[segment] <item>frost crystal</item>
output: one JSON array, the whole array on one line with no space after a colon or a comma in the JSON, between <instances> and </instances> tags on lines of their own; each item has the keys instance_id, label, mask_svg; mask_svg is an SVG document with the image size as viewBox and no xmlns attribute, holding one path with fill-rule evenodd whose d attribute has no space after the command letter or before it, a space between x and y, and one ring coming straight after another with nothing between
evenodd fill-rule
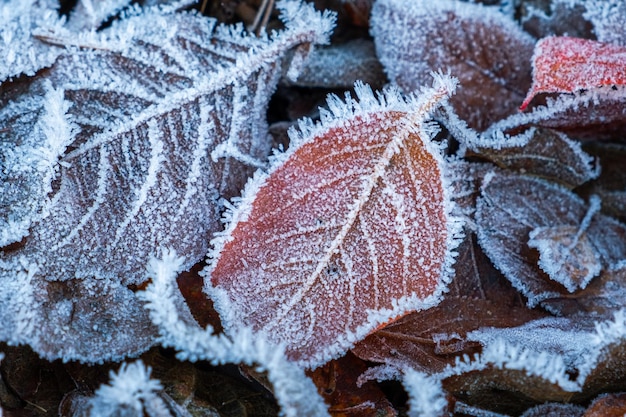
<instances>
[{"instance_id":1,"label":"frost crystal","mask_svg":"<svg viewBox=\"0 0 626 417\"><path fill-rule=\"evenodd\" d=\"M123 363L117 373L110 371L110 385L102 385L95 392L95 396L90 400L91 414L99 416L131 416L146 415L152 417L170 415L162 399L158 397L157 392L163 388L159 381L150 379L151 370L140 361L129 363Z\"/></svg>"},{"instance_id":2,"label":"frost crystal","mask_svg":"<svg viewBox=\"0 0 626 417\"><path fill-rule=\"evenodd\" d=\"M436 377L428 376L420 372L408 369L403 379L403 383L409 395L409 403L410 409L408 415L412 417L438 417L444 415L448 404L440 380Z\"/></svg>"}]
</instances>

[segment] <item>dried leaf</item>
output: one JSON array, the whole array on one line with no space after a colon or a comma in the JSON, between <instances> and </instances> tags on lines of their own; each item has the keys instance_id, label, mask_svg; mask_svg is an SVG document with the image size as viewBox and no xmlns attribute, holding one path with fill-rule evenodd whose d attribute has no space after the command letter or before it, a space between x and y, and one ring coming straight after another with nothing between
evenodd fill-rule
<instances>
[{"instance_id":1,"label":"dried leaf","mask_svg":"<svg viewBox=\"0 0 626 417\"><path fill-rule=\"evenodd\" d=\"M478 150L480 155L487 158L501 167L519 172L523 174L536 175L572 188L580 185L597 177L600 173L599 164L595 163L594 159L582 150L580 143L569 139L566 135L556 131L540 128L535 130L528 143L522 146L506 147L499 149L482 148Z\"/></svg>"},{"instance_id":2,"label":"dried leaf","mask_svg":"<svg viewBox=\"0 0 626 417\"><path fill-rule=\"evenodd\" d=\"M541 40L536 44L533 59L533 83L520 108L524 110L538 93L572 93L582 90L597 88L602 86L609 87L616 85L622 86L626 85L626 72L624 68L626 61L626 49L620 46L584 39L568 37L549 37Z\"/></svg>"},{"instance_id":3,"label":"dried leaf","mask_svg":"<svg viewBox=\"0 0 626 417\"><path fill-rule=\"evenodd\" d=\"M549 36L569 36L589 39L593 37L593 26L584 16L587 7L579 1L561 0L553 0L549 2L549 10L544 10L537 8L530 2L526 2L522 4L522 25L525 30L536 38L540 39Z\"/></svg>"},{"instance_id":4,"label":"dried leaf","mask_svg":"<svg viewBox=\"0 0 626 417\"><path fill-rule=\"evenodd\" d=\"M457 239L457 221L450 216L451 205L442 171L440 151L430 141L423 121L432 109L454 89L454 80L437 75L436 88L406 102L393 89L377 99L365 86L357 86L360 102L348 98L348 104L331 97L329 107L334 114L324 113L320 125L303 124L301 133L293 132L291 149L277 158L268 174L259 176L250 182L225 234L217 239L213 263L207 271L207 289L223 319L227 334L247 325L276 343L285 343L288 356L304 365L315 367L341 354L377 327L410 311L431 307L439 301L452 258L451 251Z\"/></svg>"},{"instance_id":5,"label":"dried leaf","mask_svg":"<svg viewBox=\"0 0 626 417\"><path fill-rule=\"evenodd\" d=\"M582 417L623 417L626 413L626 393L613 393L611 394L605 394L600 396L594 400L584 413Z\"/></svg>"},{"instance_id":6,"label":"dried leaf","mask_svg":"<svg viewBox=\"0 0 626 417\"><path fill-rule=\"evenodd\" d=\"M450 101L457 113L474 129L483 130L493 122L516 112L518 104L530 84L530 62L534 41L511 20L492 8L477 4L445 0L434 1L422 0L409 2L400 0L376 1L372 10L372 30L378 55L390 79L406 91L412 91L426 82L431 71L442 69L448 70L461 81L458 94Z\"/></svg>"},{"instance_id":7,"label":"dried leaf","mask_svg":"<svg viewBox=\"0 0 626 417\"><path fill-rule=\"evenodd\" d=\"M614 220L601 214L594 214L590 220L584 221L585 215L588 211L584 202L573 193L556 185L535 178L494 173L493 177L482 187L482 195L477 204L476 221L478 228L479 243L494 264L521 293L528 297L528 305L533 306L547 298L554 298L566 293L563 287L550 279L537 265L537 253L532 251L528 245L529 235L533 230L540 228L552 228L551 234L562 232L563 226L572 228L577 232L585 233L604 269L611 269L626 256L626 227Z\"/></svg>"},{"instance_id":8,"label":"dried leaf","mask_svg":"<svg viewBox=\"0 0 626 417\"><path fill-rule=\"evenodd\" d=\"M366 364L349 353L343 357L332 361L308 373L318 388L320 394L327 404L330 404L329 413L334 417L358 417L362 416L381 417L390 417L398 415L396 411L380 389L374 382L367 382L361 385L357 383L358 378L367 368Z\"/></svg>"},{"instance_id":9,"label":"dried leaf","mask_svg":"<svg viewBox=\"0 0 626 417\"><path fill-rule=\"evenodd\" d=\"M28 343L44 357L97 361L140 352L152 344L156 333L141 305L126 285L144 283L146 263L166 246L185 256L185 270L205 256L211 234L220 228L220 197L231 197L239 191L249 174L263 162L268 152L265 117L266 105L281 73L282 58L288 49L299 44L325 40L333 20L298 2L286 2L283 7L288 27L271 38L253 38L229 27L215 27L215 22L191 13L162 15L158 10L142 13L115 24L109 37L126 37L122 50L70 50L57 60L51 69L32 79L28 88L4 90L3 100L12 102L1 110L7 147L14 145L8 161L8 182L14 192L7 197L24 203L23 214L18 204L9 203L1 218L21 223L10 235L16 241L29 230L23 249L2 254L2 280L14 283L16 274L27 287L4 285L0 295L0 316L6 319L1 335L3 340ZM25 178L12 176L21 169L36 174ZM66 285L50 284L45 281L67 281ZM289 19L299 14L306 23Z\"/></svg>"}]
</instances>

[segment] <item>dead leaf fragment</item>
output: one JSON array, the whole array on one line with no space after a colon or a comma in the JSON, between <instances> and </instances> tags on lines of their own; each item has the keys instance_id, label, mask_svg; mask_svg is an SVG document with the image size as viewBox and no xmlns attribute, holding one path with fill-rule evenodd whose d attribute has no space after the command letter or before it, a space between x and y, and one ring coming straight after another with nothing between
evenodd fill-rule
<instances>
[{"instance_id":1,"label":"dead leaf fragment","mask_svg":"<svg viewBox=\"0 0 626 417\"><path fill-rule=\"evenodd\" d=\"M349 353L343 357L333 360L309 373L309 375L318 388L319 393L330 406L329 413L334 417L389 417L396 416L397 412L377 385L371 381L358 385L358 377L367 369L366 363Z\"/></svg>"},{"instance_id":2,"label":"dead leaf fragment","mask_svg":"<svg viewBox=\"0 0 626 417\"><path fill-rule=\"evenodd\" d=\"M217 240L212 264L207 271L207 290L223 320L227 332L249 325L276 343L285 343L288 356L304 365L315 367L341 354L374 329L411 311L430 307L439 301L457 232L455 220L448 214L451 207L443 181L441 156L423 129L423 118L453 90L453 80L439 77L434 89L425 92L409 105L395 91L389 91L380 101L364 86L356 87L361 101L349 99L347 104L335 99L328 101L332 114L324 114L320 125L302 124L302 133L292 132L292 147L274 162L269 174L259 176L250 182L225 234Z\"/></svg>"}]
</instances>

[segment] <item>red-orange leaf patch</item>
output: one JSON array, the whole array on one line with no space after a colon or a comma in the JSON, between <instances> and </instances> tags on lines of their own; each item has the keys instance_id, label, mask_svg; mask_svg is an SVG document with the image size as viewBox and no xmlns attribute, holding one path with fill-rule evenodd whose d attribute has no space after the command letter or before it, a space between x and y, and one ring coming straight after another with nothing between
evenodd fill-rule
<instances>
[{"instance_id":1,"label":"red-orange leaf patch","mask_svg":"<svg viewBox=\"0 0 626 417\"><path fill-rule=\"evenodd\" d=\"M520 109L524 110L536 95L540 93L571 93L581 90L605 86L626 85L626 48L615 45L579 38L565 37L549 37L541 40L536 44L533 60L533 84Z\"/></svg>"},{"instance_id":2,"label":"red-orange leaf patch","mask_svg":"<svg viewBox=\"0 0 626 417\"><path fill-rule=\"evenodd\" d=\"M249 183L224 235L217 238L213 261L207 272L206 290L214 300L227 332L248 327L285 346L288 356L306 366L314 367L342 354L356 342L378 327L411 311L427 308L438 303L452 260L451 252L457 239L458 222L449 215L451 205L443 176L440 150L430 141L428 127L424 120L440 101L446 99L454 88L454 80L437 75L436 87L404 101L395 90L376 98L367 87L356 85L359 101L348 98L346 104L334 97L329 100L330 112L323 112L321 124L302 123L300 132L291 131L292 147L285 153L277 156L268 174L259 174Z\"/></svg>"}]
</instances>

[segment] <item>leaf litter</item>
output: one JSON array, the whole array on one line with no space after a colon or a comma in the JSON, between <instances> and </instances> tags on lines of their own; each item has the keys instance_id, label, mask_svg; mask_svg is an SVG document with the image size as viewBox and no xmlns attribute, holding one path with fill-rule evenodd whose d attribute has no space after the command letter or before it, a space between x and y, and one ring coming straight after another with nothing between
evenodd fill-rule
<instances>
[{"instance_id":1,"label":"leaf litter","mask_svg":"<svg viewBox=\"0 0 626 417\"><path fill-rule=\"evenodd\" d=\"M543 412L592 414L620 408L620 392L624 392L626 230L621 208L623 152L623 88L619 76L599 81L587 47L574 59L590 76L573 78L550 70L555 79L545 84L544 65L530 59L538 36L559 35L540 42L557 42L565 69L572 51L568 44L607 45L602 60L619 63L625 15L621 1L557 0L544 4L545 15L526 2L485 5L454 1L406 3L388 0L375 1L369 22L354 13L371 8L373 2L316 2L320 8L335 7L345 14L339 24L370 28L378 57L393 85L377 101L359 87L360 99L330 100L320 126L304 120L285 152L273 155L268 169L255 174L241 198L229 203L257 167L267 168L266 111L275 112L278 104L269 100L280 77L308 85L280 87L294 98L281 113L315 114L306 89L347 88L356 79L368 79L375 86L385 83L367 46L361 52L331 48L317 55L311 44L326 41L333 18L292 2L280 6L288 27L280 34L254 38L233 27L216 27L214 21L180 10L188 1L144 9L121 0L102 8L84 0L60 19L55 2L35 2L28 12L14 4L2 10L5 63L2 88L0 236L3 285L0 296L1 339L33 346L43 356L92 362L134 356L154 344L174 348L179 361L246 364L248 378L269 379L263 383L286 415L393 414L408 407L408 415L539 415ZM436 211L465 221L464 236L455 265L437 255L436 280L406 279L406 271L423 270L424 236L438 229L457 240L459 229L433 226L435 218L395 191L419 176L406 168L407 142L382 163L391 176L355 172L351 159L371 168L382 151L359 148L379 135L405 131L400 122L409 104L428 99L428 93L414 91L440 69L460 79L458 94L421 116L419 140L446 178L432 190L446 198ZM123 392L141 401L122 405L106 395L106 378L73 374L92 381L92 387L66 396L68 384L54 392L71 415L142 408L148 415L185 415L198 407L202 391L218 389L193 382L203 365L188 365L177 383L136 363L113 367L110 386L133 387ZM191 292L176 275L200 261L208 251L204 288L214 296L226 333L200 327L188 309L204 309L197 317L211 317L210 302L182 298ZM373 300L360 281L342 294L341 278L369 268L368 280L379 281L378 294L394 293L390 308L367 304ZM328 279L316 294L295 290L311 263ZM368 210L392 221L370 222L354 231L341 213L355 211L358 225ZM0 396L3 407L14 407L44 398L20 391L11 398ZM273 277L243 265L280 265ZM144 354L144 363L156 370L162 357ZM361 198L369 177L376 200ZM432 187L440 177L426 172L420 182ZM356 143L349 152L336 152L350 136ZM257 229L246 225L258 218L273 221ZM370 256L387 244L393 249L379 259ZM345 61L325 62L325 53L345 56ZM321 220L312 229L292 219ZM526 96L533 99L526 112L517 111ZM302 201L286 217L288 199ZM567 26L558 21L561 14L575 17ZM407 303L414 284L423 292ZM14 355L0 364L6 376ZM213 93L193 94L214 82ZM327 179L344 173L345 182L333 183ZM341 387L336 395L326 395L336 381ZM133 149L116 154L115 142ZM556 57L536 49L535 59ZM123 374L135 374L134 383L124 382ZM396 398L403 385L409 400ZM400 273L391 266L406 258ZM358 31L354 45L366 45ZM371 114L363 116L364 103L370 103ZM346 366L359 371L341 377ZM227 224L218 222L225 207ZM297 232L278 234L288 226ZM272 245L280 234L282 246Z\"/></svg>"}]
</instances>

